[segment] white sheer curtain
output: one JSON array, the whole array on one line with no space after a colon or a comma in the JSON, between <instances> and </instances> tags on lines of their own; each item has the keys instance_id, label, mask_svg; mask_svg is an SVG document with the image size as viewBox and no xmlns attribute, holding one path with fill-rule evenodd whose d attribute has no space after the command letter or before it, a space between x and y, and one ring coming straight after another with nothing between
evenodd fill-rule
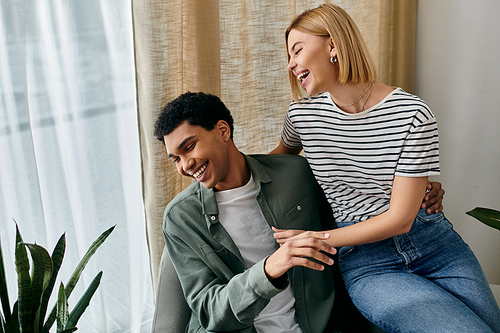
<instances>
[{"instance_id":1,"label":"white sheer curtain","mask_svg":"<svg viewBox=\"0 0 500 333\"><path fill-rule=\"evenodd\" d=\"M91 260L69 301L72 308L97 272L103 270L101 285L79 323L79 332L149 332L153 309L151 282L143 212L135 90L131 5L128 0L95 0L91 1L69 0L1 0L0 6L0 235L9 284L11 303L17 296L17 275L14 270L15 218L25 242L35 242L52 251L57 240L65 231L67 240L66 253L57 283L67 281L73 269L96 237L112 225L116 225L115 230Z\"/></svg>"}]
</instances>

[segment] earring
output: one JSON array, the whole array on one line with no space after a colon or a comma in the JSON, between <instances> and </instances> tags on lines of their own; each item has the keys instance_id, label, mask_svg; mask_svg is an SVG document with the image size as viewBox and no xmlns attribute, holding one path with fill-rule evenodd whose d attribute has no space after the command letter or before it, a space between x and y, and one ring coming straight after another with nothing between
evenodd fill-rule
<instances>
[{"instance_id":1,"label":"earring","mask_svg":"<svg viewBox=\"0 0 500 333\"><path fill-rule=\"evenodd\" d=\"M330 61L333 65L334 64L337 62L337 57L332 56L330 57Z\"/></svg>"}]
</instances>

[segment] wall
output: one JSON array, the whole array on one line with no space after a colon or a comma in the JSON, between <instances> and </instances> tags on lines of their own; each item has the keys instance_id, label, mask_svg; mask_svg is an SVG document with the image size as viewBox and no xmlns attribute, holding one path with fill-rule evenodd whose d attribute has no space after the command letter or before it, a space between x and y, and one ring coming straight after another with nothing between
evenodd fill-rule
<instances>
[{"instance_id":1,"label":"wall","mask_svg":"<svg viewBox=\"0 0 500 333\"><path fill-rule=\"evenodd\" d=\"M430 104L437 117L439 127L441 158L441 176L434 178L442 183L446 191L444 205L446 215L458 232L471 247L478 258L491 284L500 284L500 232L481 223L464 213L478 206L500 209L500 105L500 39L497 34L500 30L500 21L496 18L500 10L500 0L420 0L418 10L415 93Z\"/></svg>"}]
</instances>

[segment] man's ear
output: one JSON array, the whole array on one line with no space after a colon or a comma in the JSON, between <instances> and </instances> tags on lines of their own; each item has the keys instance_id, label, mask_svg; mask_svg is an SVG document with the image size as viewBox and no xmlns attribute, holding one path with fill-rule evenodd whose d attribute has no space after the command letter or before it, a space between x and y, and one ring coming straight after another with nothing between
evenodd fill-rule
<instances>
[{"instance_id":1,"label":"man's ear","mask_svg":"<svg viewBox=\"0 0 500 333\"><path fill-rule=\"evenodd\" d=\"M222 120L219 120L215 126L215 128L224 140L225 141L229 140L231 136L231 130L229 125L226 121Z\"/></svg>"}]
</instances>

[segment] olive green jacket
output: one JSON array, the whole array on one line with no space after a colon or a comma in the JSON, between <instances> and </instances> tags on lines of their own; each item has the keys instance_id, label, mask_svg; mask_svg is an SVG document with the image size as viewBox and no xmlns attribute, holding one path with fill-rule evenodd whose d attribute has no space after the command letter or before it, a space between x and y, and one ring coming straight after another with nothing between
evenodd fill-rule
<instances>
[{"instance_id":1,"label":"olive green jacket","mask_svg":"<svg viewBox=\"0 0 500 333\"><path fill-rule=\"evenodd\" d=\"M300 267L290 268L286 282L277 287L270 282L264 271L265 258L250 268L246 267L240 252L218 219L218 208L213 189L206 189L196 181L171 201L165 210L163 230L167 248L180 280L186 300L193 312L186 332L254 332L253 319L268 304L269 300L287 287L290 280L296 302L295 306L297 321L304 332L323 332L330 317L334 301L334 286L332 274L329 266L322 272ZM245 157L257 187L257 200L268 225L283 229L320 230L324 228L332 229L332 213L323 193L317 184L307 162L303 157L291 155L252 155Z\"/></svg>"}]
</instances>

